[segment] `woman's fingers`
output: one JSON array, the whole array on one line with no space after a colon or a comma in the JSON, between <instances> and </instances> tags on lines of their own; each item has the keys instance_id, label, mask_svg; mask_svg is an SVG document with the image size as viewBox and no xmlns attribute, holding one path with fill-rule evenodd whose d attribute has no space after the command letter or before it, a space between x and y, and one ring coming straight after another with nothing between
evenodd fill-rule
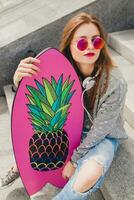
<instances>
[{"instance_id":1,"label":"woman's fingers","mask_svg":"<svg viewBox=\"0 0 134 200\"><path fill-rule=\"evenodd\" d=\"M29 73L37 75L38 71L31 68L19 67L17 71L19 72L17 73Z\"/></svg>"},{"instance_id":2,"label":"woman's fingers","mask_svg":"<svg viewBox=\"0 0 134 200\"><path fill-rule=\"evenodd\" d=\"M40 60L32 57L27 57L29 58L26 58L22 60L21 59L21 63L32 64L30 63L35 63L39 64L40 62Z\"/></svg>"},{"instance_id":3,"label":"woman's fingers","mask_svg":"<svg viewBox=\"0 0 134 200\"><path fill-rule=\"evenodd\" d=\"M32 77L32 74L28 73L21 73L17 75L17 81L19 81L24 77Z\"/></svg>"},{"instance_id":4,"label":"woman's fingers","mask_svg":"<svg viewBox=\"0 0 134 200\"><path fill-rule=\"evenodd\" d=\"M19 71L26 72L30 72L31 71L32 72L33 71L37 73L38 72L40 72L40 69L34 65L32 64L25 64L23 65L19 65L19 66L17 70L19 73Z\"/></svg>"},{"instance_id":5,"label":"woman's fingers","mask_svg":"<svg viewBox=\"0 0 134 200\"><path fill-rule=\"evenodd\" d=\"M27 57L29 58L26 58L22 60L21 61L18 67L18 68L22 67L26 68L30 68L34 70L39 72L40 71L39 67L38 67L35 65L40 63L40 60L37 59L32 57Z\"/></svg>"},{"instance_id":6,"label":"woman's fingers","mask_svg":"<svg viewBox=\"0 0 134 200\"><path fill-rule=\"evenodd\" d=\"M23 62L21 62L18 67L18 71L20 67L21 68L27 68L32 69L38 72L40 71L40 68L33 64L21 63Z\"/></svg>"}]
</instances>

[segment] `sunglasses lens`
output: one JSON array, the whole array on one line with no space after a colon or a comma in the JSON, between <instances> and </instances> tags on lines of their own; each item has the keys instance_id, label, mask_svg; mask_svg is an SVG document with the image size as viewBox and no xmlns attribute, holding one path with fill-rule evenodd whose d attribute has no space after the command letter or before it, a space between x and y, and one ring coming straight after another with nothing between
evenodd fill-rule
<instances>
[{"instance_id":1,"label":"sunglasses lens","mask_svg":"<svg viewBox=\"0 0 134 200\"><path fill-rule=\"evenodd\" d=\"M95 49L102 49L104 46L104 40L102 38L98 37L94 39L93 44Z\"/></svg>"},{"instance_id":2,"label":"sunglasses lens","mask_svg":"<svg viewBox=\"0 0 134 200\"><path fill-rule=\"evenodd\" d=\"M85 39L80 39L77 44L77 48L81 51L83 51L87 48L88 44L88 41Z\"/></svg>"}]
</instances>

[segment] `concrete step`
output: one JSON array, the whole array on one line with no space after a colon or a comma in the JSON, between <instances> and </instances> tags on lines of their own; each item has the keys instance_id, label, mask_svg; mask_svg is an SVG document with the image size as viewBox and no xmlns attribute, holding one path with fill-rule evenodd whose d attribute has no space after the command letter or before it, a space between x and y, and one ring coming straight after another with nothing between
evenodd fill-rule
<instances>
[{"instance_id":1,"label":"concrete step","mask_svg":"<svg viewBox=\"0 0 134 200\"><path fill-rule=\"evenodd\" d=\"M12 152L11 143L10 128L10 120L9 111L7 106L6 99L4 97L0 97L0 157L5 155L6 154L11 154Z\"/></svg>"},{"instance_id":2,"label":"concrete step","mask_svg":"<svg viewBox=\"0 0 134 200\"><path fill-rule=\"evenodd\" d=\"M26 1L29 1L27 0L0 0L0 14L7 11L7 10L15 8L19 5L20 5L25 2L26 4Z\"/></svg>"},{"instance_id":3,"label":"concrete step","mask_svg":"<svg viewBox=\"0 0 134 200\"><path fill-rule=\"evenodd\" d=\"M11 139L10 128L10 116L6 101L4 97L0 97L0 164L0 177L4 177L3 176L11 167L15 162L14 156L13 155L13 151ZM17 188L23 187L23 185L20 178L14 183L14 185L4 190L0 190L0 200L7 200L7 197L11 192ZM9 197L8 199L9 200Z\"/></svg>"},{"instance_id":4,"label":"concrete step","mask_svg":"<svg viewBox=\"0 0 134 200\"><path fill-rule=\"evenodd\" d=\"M114 32L109 34L109 39L108 41L109 45L121 55L125 58L129 60L130 62L134 64L134 29L130 30L126 30L118 32Z\"/></svg>"},{"instance_id":5,"label":"concrete step","mask_svg":"<svg viewBox=\"0 0 134 200\"><path fill-rule=\"evenodd\" d=\"M13 101L14 100L15 92L12 91L12 84L9 85L5 86L4 85L5 96L6 94L6 99L9 111L10 115L11 114Z\"/></svg>"},{"instance_id":6,"label":"concrete step","mask_svg":"<svg viewBox=\"0 0 134 200\"><path fill-rule=\"evenodd\" d=\"M133 105L134 99L134 92L133 94L134 88L134 64L133 64L126 59L124 58L115 51L111 49L110 50L111 54L113 59L117 66L119 66L119 68L122 73L128 84L128 89L126 99L125 109L124 112L124 116L126 120L130 125L131 126L134 128L134 103Z\"/></svg>"},{"instance_id":7,"label":"concrete step","mask_svg":"<svg viewBox=\"0 0 134 200\"><path fill-rule=\"evenodd\" d=\"M0 196L1 200L30 200L29 196L27 194L25 189L22 185L21 179L19 178L14 184L5 190L0 191ZM48 185L47 185L44 190L44 195L40 198L38 197L38 200L52 200L53 197L57 194L59 190L56 187L55 190L52 186ZM100 190L98 190L98 191L91 195L90 200L105 200ZM6 194L5 192L6 190ZM35 199L36 200L37 198Z\"/></svg>"},{"instance_id":8,"label":"concrete step","mask_svg":"<svg viewBox=\"0 0 134 200\"><path fill-rule=\"evenodd\" d=\"M45 1L39 0L26 0L24 1L20 0L20 3L15 3L11 2L11 5L14 4L14 6L11 7L4 12L0 12L0 20L1 18L0 25L0 47L2 47L26 35L30 33L59 19L67 15L68 14L73 12L96 1L97 0L77 0L77 4L76 2L71 0L66 1L56 0L58 1L50 0L52 1L46 0Z\"/></svg>"},{"instance_id":9,"label":"concrete step","mask_svg":"<svg viewBox=\"0 0 134 200\"><path fill-rule=\"evenodd\" d=\"M126 127L126 131L130 133L128 134L131 135L127 141L119 147L115 158L108 173L103 186L101 189L102 192L105 199L112 200L133 200L134 198L134 147L133 149L134 143L134 129L133 129L127 124L124 126Z\"/></svg>"}]
</instances>

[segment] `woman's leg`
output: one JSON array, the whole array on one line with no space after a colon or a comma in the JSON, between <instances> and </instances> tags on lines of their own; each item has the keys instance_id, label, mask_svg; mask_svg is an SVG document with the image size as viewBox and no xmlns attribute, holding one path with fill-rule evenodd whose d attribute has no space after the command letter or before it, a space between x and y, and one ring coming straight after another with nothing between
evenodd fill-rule
<instances>
[{"instance_id":1,"label":"woman's leg","mask_svg":"<svg viewBox=\"0 0 134 200\"><path fill-rule=\"evenodd\" d=\"M102 175L103 173L103 165L98 163L94 160L87 160L89 161L85 162L81 168L80 172L79 172L76 180L74 184L73 185L73 189L77 191L82 193L86 192L90 188L97 182Z\"/></svg>"},{"instance_id":2,"label":"woman's leg","mask_svg":"<svg viewBox=\"0 0 134 200\"><path fill-rule=\"evenodd\" d=\"M85 200L89 199L90 194L100 188L104 181L105 176L111 164L118 146L119 144L118 140L114 139L106 138L94 147L90 149L88 153L82 158L78 161L78 166L75 173L62 190L53 200L81 200Z\"/></svg>"}]
</instances>

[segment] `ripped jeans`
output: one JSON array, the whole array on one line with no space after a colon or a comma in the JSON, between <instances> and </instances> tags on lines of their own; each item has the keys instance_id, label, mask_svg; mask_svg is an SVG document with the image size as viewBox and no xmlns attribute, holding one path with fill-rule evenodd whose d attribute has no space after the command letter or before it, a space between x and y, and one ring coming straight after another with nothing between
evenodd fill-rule
<instances>
[{"instance_id":1,"label":"ripped jeans","mask_svg":"<svg viewBox=\"0 0 134 200\"><path fill-rule=\"evenodd\" d=\"M119 145L119 140L114 138L109 138L107 137L98 144L90 149L86 155L79 160L78 159L77 166L77 167L74 174L69 180L68 182L60 192L51 200L89 200L91 193L94 192L101 187L104 181L105 177L112 162L115 154ZM102 175L93 187L92 187L87 191L83 193L76 191L72 187L75 182L76 179L79 172L85 161L87 161L88 160L95 160L95 161L103 166L103 173Z\"/></svg>"}]
</instances>

